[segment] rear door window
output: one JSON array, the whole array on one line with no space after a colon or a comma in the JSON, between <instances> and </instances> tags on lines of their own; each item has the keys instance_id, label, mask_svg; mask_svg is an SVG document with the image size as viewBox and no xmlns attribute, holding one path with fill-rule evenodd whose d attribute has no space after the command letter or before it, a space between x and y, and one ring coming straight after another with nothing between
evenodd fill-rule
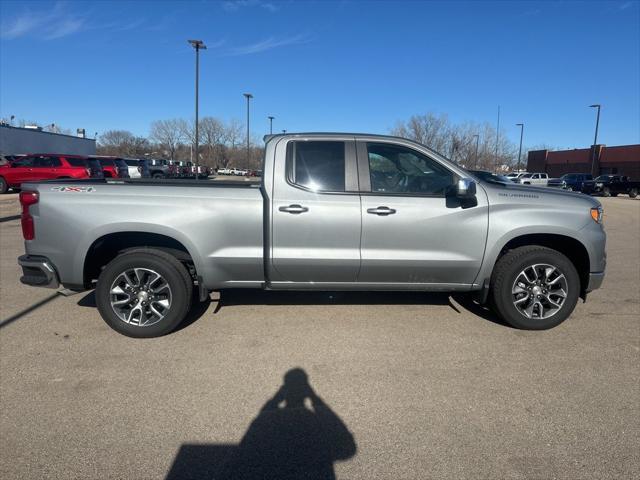
<instances>
[{"instance_id":1,"label":"rear door window","mask_svg":"<svg viewBox=\"0 0 640 480\"><path fill-rule=\"evenodd\" d=\"M345 192L345 141L295 141L288 144L287 167L287 175L290 183L313 191L324 192Z\"/></svg>"}]
</instances>

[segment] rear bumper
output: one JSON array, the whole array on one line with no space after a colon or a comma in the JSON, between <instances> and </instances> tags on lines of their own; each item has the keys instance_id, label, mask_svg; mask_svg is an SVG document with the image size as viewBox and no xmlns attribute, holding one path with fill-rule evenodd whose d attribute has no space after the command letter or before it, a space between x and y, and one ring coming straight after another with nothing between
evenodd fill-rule
<instances>
[{"instance_id":1,"label":"rear bumper","mask_svg":"<svg viewBox=\"0 0 640 480\"><path fill-rule=\"evenodd\" d=\"M598 272L596 273L589 273L589 279L588 284L585 292L590 292L597 289L601 287L605 276L605 272Z\"/></svg>"},{"instance_id":2,"label":"rear bumper","mask_svg":"<svg viewBox=\"0 0 640 480\"><path fill-rule=\"evenodd\" d=\"M43 256L31 255L23 255L18 258L18 264L23 268L23 274L20 279L21 283L32 286L57 289L60 285L60 283L56 269L49 259Z\"/></svg>"}]
</instances>

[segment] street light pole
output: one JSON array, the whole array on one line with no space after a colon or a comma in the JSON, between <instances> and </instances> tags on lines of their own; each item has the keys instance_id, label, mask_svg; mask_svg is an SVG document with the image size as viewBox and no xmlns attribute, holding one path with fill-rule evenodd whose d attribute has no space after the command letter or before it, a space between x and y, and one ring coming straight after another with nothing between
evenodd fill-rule
<instances>
[{"instance_id":1,"label":"street light pole","mask_svg":"<svg viewBox=\"0 0 640 480\"><path fill-rule=\"evenodd\" d=\"M597 144L598 131L599 125L599 121L601 106L600 104L595 104L588 106L591 108L597 108L597 114L594 139L592 155L592 170L591 172L594 178L597 176L597 172L595 172L596 146Z\"/></svg>"},{"instance_id":2,"label":"street light pole","mask_svg":"<svg viewBox=\"0 0 640 480\"><path fill-rule=\"evenodd\" d=\"M243 95L246 97L247 101L247 156L246 160L247 164L246 166L248 169L249 165L250 153L250 100L254 96L250 93L244 93Z\"/></svg>"},{"instance_id":3,"label":"street light pole","mask_svg":"<svg viewBox=\"0 0 640 480\"><path fill-rule=\"evenodd\" d=\"M519 173L521 167L521 157L522 147L523 135L524 125L523 123L519 123L515 125L521 127L520 144L519 149L517 169Z\"/></svg>"},{"instance_id":4,"label":"street light pole","mask_svg":"<svg viewBox=\"0 0 640 480\"><path fill-rule=\"evenodd\" d=\"M476 138L475 157L474 164L474 168L476 168L477 170L478 164L478 158L479 140L479 134L476 134L472 136Z\"/></svg>"},{"instance_id":5,"label":"street light pole","mask_svg":"<svg viewBox=\"0 0 640 480\"><path fill-rule=\"evenodd\" d=\"M195 49L196 54L195 71L195 166L196 164L195 173L196 182L199 178L199 110L198 112L199 104L199 51L202 49L206 49L206 45L200 40L187 40Z\"/></svg>"},{"instance_id":6,"label":"street light pole","mask_svg":"<svg viewBox=\"0 0 640 480\"><path fill-rule=\"evenodd\" d=\"M273 121L275 117L273 116L268 116L267 118L269 119L270 123L270 134L273 134Z\"/></svg>"},{"instance_id":7,"label":"street light pole","mask_svg":"<svg viewBox=\"0 0 640 480\"><path fill-rule=\"evenodd\" d=\"M499 139L500 117L500 105L498 105L497 125L496 134L495 156L495 165L494 169L496 173L498 169L498 157Z\"/></svg>"}]
</instances>

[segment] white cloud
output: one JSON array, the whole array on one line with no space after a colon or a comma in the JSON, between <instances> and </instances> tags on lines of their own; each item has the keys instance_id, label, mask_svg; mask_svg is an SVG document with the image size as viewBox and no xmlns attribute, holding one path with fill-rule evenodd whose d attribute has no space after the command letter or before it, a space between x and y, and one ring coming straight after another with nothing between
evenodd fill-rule
<instances>
[{"instance_id":1,"label":"white cloud","mask_svg":"<svg viewBox=\"0 0 640 480\"><path fill-rule=\"evenodd\" d=\"M25 10L19 15L7 20L3 21L0 27L0 37L8 39L14 39L30 35L38 36L47 40L51 40L67 36L82 30L86 27L86 18L66 11L63 3L57 2L51 10L47 11L34 11L30 9Z\"/></svg>"},{"instance_id":2,"label":"white cloud","mask_svg":"<svg viewBox=\"0 0 640 480\"><path fill-rule=\"evenodd\" d=\"M145 22L145 18L137 18L124 20L120 19L104 23L94 23L90 21L88 13L78 14L69 10L65 2L57 2L52 9L38 11L31 9L25 9L21 14L9 19L3 19L0 29L0 38L15 39L28 36L45 40L55 40L87 30L126 31L141 27Z\"/></svg>"},{"instance_id":3,"label":"white cloud","mask_svg":"<svg viewBox=\"0 0 640 480\"><path fill-rule=\"evenodd\" d=\"M270 37L252 44L235 47L228 50L227 55L232 56L248 55L262 52L285 46L301 44L307 43L311 40L308 35L297 35L295 36L282 38Z\"/></svg>"},{"instance_id":4,"label":"white cloud","mask_svg":"<svg viewBox=\"0 0 640 480\"><path fill-rule=\"evenodd\" d=\"M272 2L267 2L259 0L231 0L222 2L222 7L225 11L230 12L235 12L243 8L250 7L258 7L273 13L279 10L279 6Z\"/></svg>"}]
</instances>

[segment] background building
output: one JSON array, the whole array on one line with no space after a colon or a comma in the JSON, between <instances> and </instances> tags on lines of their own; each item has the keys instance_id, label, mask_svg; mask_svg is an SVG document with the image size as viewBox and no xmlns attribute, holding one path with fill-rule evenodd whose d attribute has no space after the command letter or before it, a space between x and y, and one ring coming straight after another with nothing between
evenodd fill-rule
<instances>
[{"instance_id":1,"label":"background building","mask_svg":"<svg viewBox=\"0 0 640 480\"><path fill-rule=\"evenodd\" d=\"M50 153L84 155L95 155L96 151L96 143L95 139L84 138L84 130L79 130L79 135L75 136L44 131L40 128L31 128L15 127L4 124L0 124L0 154L7 155L12 155L28 153Z\"/></svg>"},{"instance_id":2,"label":"background building","mask_svg":"<svg viewBox=\"0 0 640 480\"><path fill-rule=\"evenodd\" d=\"M597 145L590 148L559 151L540 150L528 152L527 171L532 172L546 172L552 177L558 177L566 173L590 173L596 176L604 174L615 174L628 176L636 180L640 179L640 144L635 145L613 146Z\"/></svg>"}]
</instances>

